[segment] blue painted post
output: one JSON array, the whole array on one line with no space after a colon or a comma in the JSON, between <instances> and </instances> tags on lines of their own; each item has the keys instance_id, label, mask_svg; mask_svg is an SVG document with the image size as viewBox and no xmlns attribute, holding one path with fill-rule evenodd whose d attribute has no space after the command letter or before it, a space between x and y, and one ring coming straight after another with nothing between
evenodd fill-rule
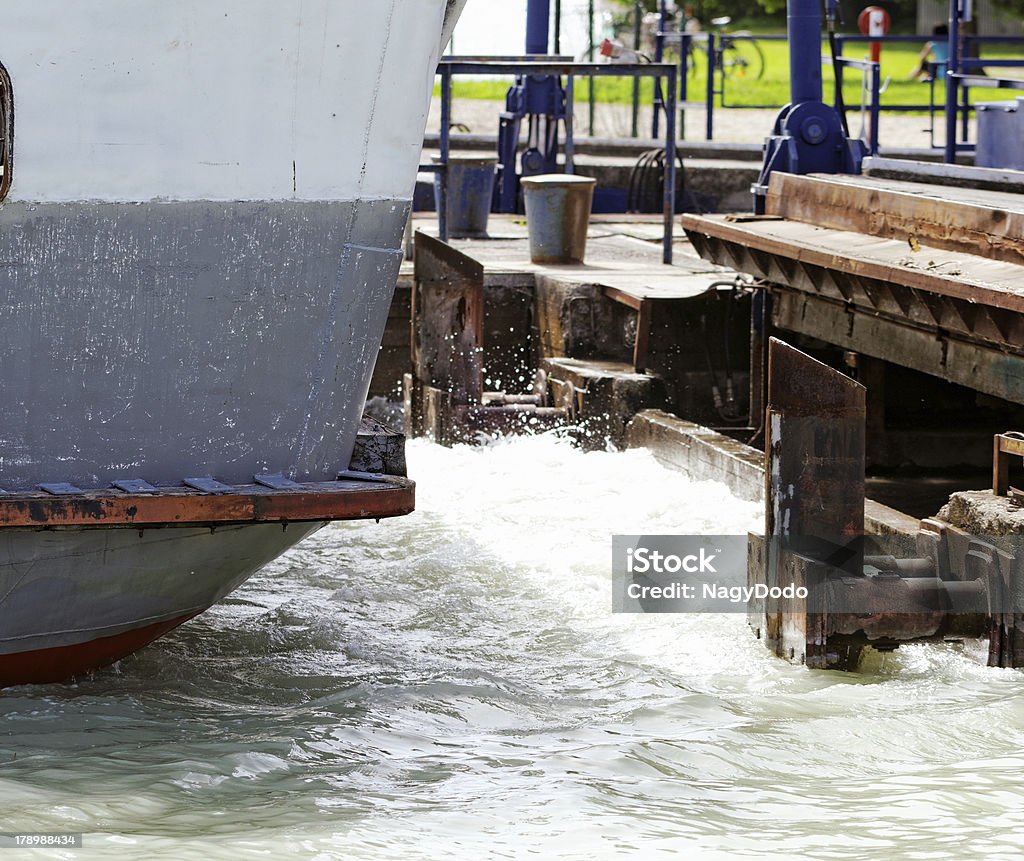
<instances>
[{"instance_id":1,"label":"blue painted post","mask_svg":"<svg viewBox=\"0 0 1024 861\"><path fill-rule=\"evenodd\" d=\"M564 122L565 126L565 142L564 146L565 166L565 174L574 174L574 80L572 75L567 75L565 90L566 102L566 109Z\"/></svg>"},{"instance_id":2,"label":"blue painted post","mask_svg":"<svg viewBox=\"0 0 1024 861\"><path fill-rule=\"evenodd\" d=\"M593 62L594 58L594 44L595 34L594 30L595 0L588 0L588 39L587 58L588 62ZM588 134L592 137L594 133L595 97L594 90L594 80L593 76L588 76Z\"/></svg>"},{"instance_id":3,"label":"blue painted post","mask_svg":"<svg viewBox=\"0 0 1024 861\"><path fill-rule=\"evenodd\" d=\"M632 80L631 138L638 138L639 101L640 97L640 79L634 76ZM634 2L633 17L633 49L639 54L641 46L641 35L643 8L641 2ZM657 103L654 107L655 119L655 129L657 122Z\"/></svg>"},{"instance_id":4,"label":"blue painted post","mask_svg":"<svg viewBox=\"0 0 1024 861\"><path fill-rule=\"evenodd\" d=\"M663 263L671 265L673 258L672 238L674 222L676 175L676 139L675 118L676 102L675 95L677 83L675 79L675 69L669 71L667 83L665 166L665 178L663 224L664 228L663 243Z\"/></svg>"},{"instance_id":5,"label":"blue painted post","mask_svg":"<svg viewBox=\"0 0 1024 861\"><path fill-rule=\"evenodd\" d=\"M666 26L668 13L667 6L667 0L659 0L659 20L657 32L655 36L655 51L654 62L661 63L664 57L663 36ZM655 81L652 117L652 139L657 139L659 135L659 111L661 104L658 95L658 89ZM635 79L638 83L640 79Z\"/></svg>"},{"instance_id":6,"label":"blue painted post","mask_svg":"<svg viewBox=\"0 0 1024 861\"><path fill-rule=\"evenodd\" d=\"M821 21L820 0L789 0L787 8L787 30L790 52L790 78L791 102L795 104L802 102L822 102L823 89L820 57L821 51Z\"/></svg>"},{"instance_id":7,"label":"blue painted post","mask_svg":"<svg viewBox=\"0 0 1024 861\"><path fill-rule=\"evenodd\" d=\"M969 139L969 116L970 112L969 95L969 87L965 85L960 87L961 97L961 113L960 117L961 129L961 142L966 144ZM969 73L975 70L968 67L964 73Z\"/></svg>"},{"instance_id":8,"label":"blue painted post","mask_svg":"<svg viewBox=\"0 0 1024 861\"><path fill-rule=\"evenodd\" d=\"M952 165L956 160L957 100L958 95L957 90L958 83L955 77L959 70L959 51L960 47L959 26L960 10L958 0L950 0L949 9L949 53L946 73L945 130L946 136L944 161Z\"/></svg>"},{"instance_id":9,"label":"blue painted post","mask_svg":"<svg viewBox=\"0 0 1024 861\"><path fill-rule=\"evenodd\" d=\"M870 154L877 157L879 150L880 93L881 87L880 63L873 63L871 72L870 139L869 144Z\"/></svg>"},{"instance_id":10,"label":"blue painted post","mask_svg":"<svg viewBox=\"0 0 1024 861\"><path fill-rule=\"evenodd\" d=\"M440 141L440 163L437 167L441 171L438 200L438 229L439 237L442 242L448 242L447 208L448 198L449 141L451 106L451 73L449 67L441 63L441 118Z\"/></svg>"},{"instance_id":11,"label":"blue painted post","mask_svg":"<svg viewBox=\"0 0 1024 861\"><path fill-rule=\"evenodd\" d=\"M548 54L550 6L550 0L528 0L526 30L526 54Z\"/></svg>"},{"instance_id":12,"label":"blue painted post","mask_svg":"<svg viewBox=\"0 0 1024 861\"><path fill-rule=\"evenodd\" d=\"M690 55L691 43L691 35L681 32L680 38L679 91L679 100L682 104L679 113L679 139L684 141L686 136L685 127L685 120L686 102L688 98L688 59Z\"/></svg>"},{"instance_id":13,"label":"blue painted post","mask_svg":"<svg viewBox=\"0 0 1024 861\"><path fill-rule=\"evenodd\" d=\"M706 98L706 139L710 141L713 137L713 107L715 90L714 89L714 78L716 73L715 64L715 47L716 37L713 32L709 32L707 38L707 75Z\"/></svg>"}]
</instances>

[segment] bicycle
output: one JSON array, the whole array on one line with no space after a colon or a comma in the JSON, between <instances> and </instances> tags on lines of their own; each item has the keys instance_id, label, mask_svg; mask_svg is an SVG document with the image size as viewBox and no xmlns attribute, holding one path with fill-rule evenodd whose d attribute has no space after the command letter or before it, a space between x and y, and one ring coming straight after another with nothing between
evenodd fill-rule
<instances>
[{"instance_id":1,"label":"bicycle","mask_svg":"<svg viewBox=\"0 0 1024 861\"><path fill-rule=\"evenodd\" d=\"M729 32L725 29L731 21L730 15L711 19L710 23L716 32L716 44L714 54L715 66L723 75L731 79L761 80L765 70L765 58L763 50L750 31L741 31ZM688 72L692 74L696 67L695 55L706 53L691 40L687 64Z\"/></svg>"}]
</instances>

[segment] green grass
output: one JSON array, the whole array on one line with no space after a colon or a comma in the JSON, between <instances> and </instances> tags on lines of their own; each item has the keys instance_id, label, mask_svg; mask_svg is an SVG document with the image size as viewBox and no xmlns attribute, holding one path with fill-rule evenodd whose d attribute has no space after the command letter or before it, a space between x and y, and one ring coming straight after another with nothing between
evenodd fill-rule
<instances>
[{"instance_id":1,"label":"green grass","mask_svg":"<svg viewBox=\"0 0 1024 861\"><path fill-rule=\"evenodd\" d=\"M726 78L724 98L728 106L757 105L781 106L789 100L789 68L788 45L784 40L759 42L765 57L763 76L758 80L742 75L738 67ZM927 83L906 80L917 63L922 44L910 43L893 43L884 45L881 58L882 84L887 85L881 97L883 105L928 105L930 88ZM453 97L458 98L503 100L512 78L477 80L455 78L453 82ZM630 104L634 85L629 78L602 78L593 79L595 101L603 103ZM700 47L687 79L688 101L704 102L706 92L706 58ZM861 103L860 74L855 70L847 69L844 75L844 98L849 108L857 108ZM973 88L969 91L971 102L1011 98L1023 94L1019 91ZM1012 48L986 45L984 56L994 58L1020 57ZM822 67L826 100L830 101L834 83L831 64ZM652 79L640 79L641 104L651 104L653 83ZM589 80L576 79L575 96L577 103L583 103L588 97ZM867 45L858 43L845 46L845 57L860 58L866 54ZM993 75L1018 76L1024 74L1024 69L993 70ZM936 84L935 99L941 106L944 96L941 84ZM716 96L716 107L721 104L721 96Z\"/></svg>"}]
</instances>

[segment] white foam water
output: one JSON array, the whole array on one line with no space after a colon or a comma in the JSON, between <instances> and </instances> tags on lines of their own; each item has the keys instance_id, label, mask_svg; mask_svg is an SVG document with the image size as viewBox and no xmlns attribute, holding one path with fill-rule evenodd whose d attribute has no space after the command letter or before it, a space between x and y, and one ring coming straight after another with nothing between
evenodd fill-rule
<instances>
[{"instance_id":1,"label":"white foam water","mask_svg":"<svg viewBox=\"0 0 1024 861\"><path fill-rule=\"evenodd\" d=\"M221 859L294 857L323 859L638 858L642 857L834 859L1019 858L1023 844L1024 675L986 668L979 647L913 646L876 659L858 674L809 671L770 657L737 616L611 614L611 536L615 533L741 533L758 525L760 512L714 483L695 482L663 469L644 451L583 453L550 436L538 436L471 448L410 444L410 472L418 481L418 512L403 519L329 526L263 571L227 601L138 654L79 683L0 691L0 832L84 832L84 849L37 852L35 857Z\"/></svg>"}]
</instances>

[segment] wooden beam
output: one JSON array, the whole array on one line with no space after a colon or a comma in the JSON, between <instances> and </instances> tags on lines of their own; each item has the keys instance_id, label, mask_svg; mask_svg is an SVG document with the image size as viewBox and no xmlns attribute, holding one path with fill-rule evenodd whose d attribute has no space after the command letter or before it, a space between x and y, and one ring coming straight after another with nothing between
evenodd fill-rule
<instances>
[{"instance_id":1,"label":"wooden beam","mask_svg":"<svg viewBox=\"0 0 1024 861\"><path fill-rule=\"evenodd\" d=\"M944 335L937 330L931 331L898 323L881 316L874 316L813 295L786 289L776 289L773 294L773 325L781 329L817 338L832 344L922 372L1011 402L1024 404L1024 358Z\"/></svg>"},{"instance_id":2,"label":"wooden beam","mask_svg":"<svg viewBox=\"0 0 1024 861\"><path fill-rule=\"evenodd\" d=\"M456 405L481 403L483 392L483 346L484 320L483 271L482 263L417 230L415 284L412 303L412 355L414 374L422 384L448 392Z\"/></svg>"},{"instance_id":3,"label":"wooden beam","mask_svg":"<svg viewBox=\"0 0 1024 861\"><path fill-rule=\"evenodd\" d=\"M727 216L683 214L681 223L698 248L707 244L703 237L710 237L736 247L736 254L745 255L762 252L766 257L759 271L749 273L779 283L788 283L788 272L782 266L807 265L932 293L1017 312L1024 312L1024 269L1018 265L954 251L930 248L922 243L920 252L914 252L906 240L886 239L843 230L828 229L793 221L778 221L730 223ZM721 259L716 261L729 266L729 261Z\"/></svg>"},{"instance_id":4,"label":"wooden beam","mask_svg":"<svg viewBox=\"0 0 1024 861\"><path fill-rule=\"evenodd\" d=\"M912 239L922 245L979 255L986 258L1021 264L1024 258L1024 196L991 192L974 192L977 200L970 199L967 192L923 184L873 180L865 177L803 176L774 172L770 181L766 203L767 213L821 227L866 234L907 243Z\"/></svg>"}]
</instances>

